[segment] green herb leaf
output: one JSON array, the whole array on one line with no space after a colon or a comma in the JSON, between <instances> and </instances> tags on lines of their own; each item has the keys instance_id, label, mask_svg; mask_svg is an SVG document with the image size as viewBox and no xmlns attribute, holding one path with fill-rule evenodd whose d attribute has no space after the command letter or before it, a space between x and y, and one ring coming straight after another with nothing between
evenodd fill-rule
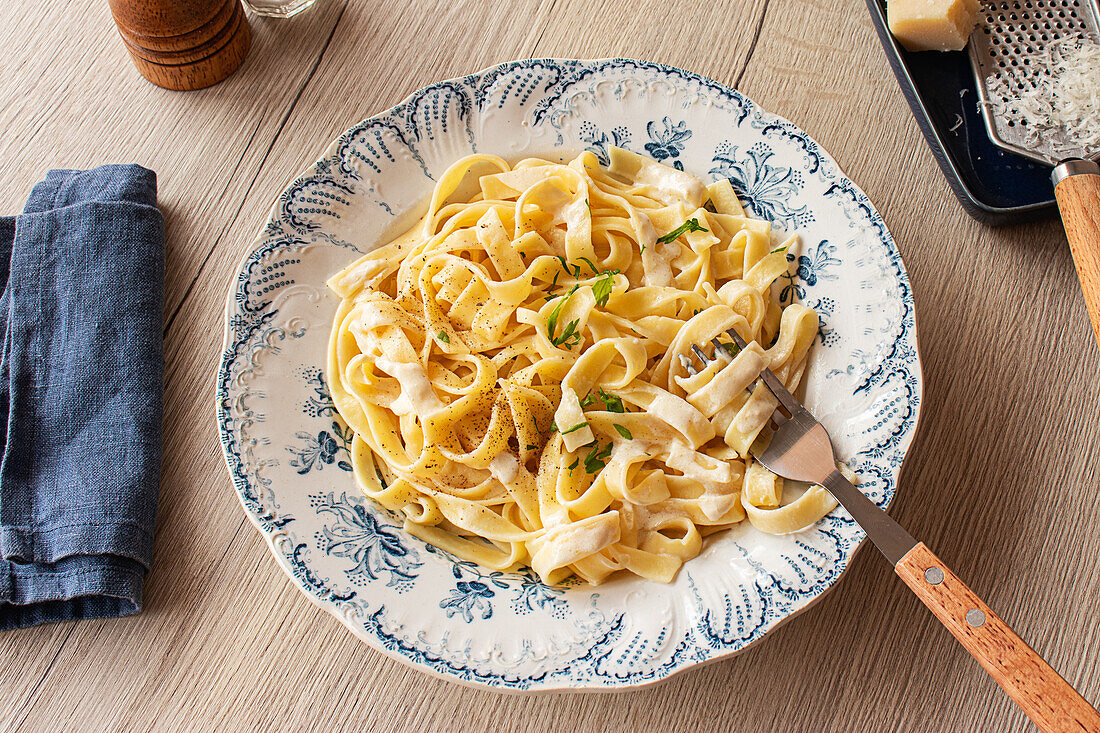
<instances>
[{"instance_id":1,"label":"green herb leaf","mask_svg":"<svg viewBox=\"0 0 1100 733\"><path fill-rule=\"evenodd\" d=\"M574 284L568 292L564 296L553 310L547 320L547 329L549 340L557 345L554 334L556 329L557 321L563 306L571 295L578 289L579 285Z\"/></svg>"},{"instance_id":2,"label":"green herb leaf","mask_svg":"<svg viewBox=\"0 0 1100 733\"><path fill-rule=\"evenodd\" d=\"M712 200L708 199L703 206L706 210L713 213L717 213L716 208Z\"/></svg>"},{"instance_id":3,"label":"green herb leaf","mask_svg":"<svg viewBox=\"0 0 1100 733\"><path fill-rule=\"evenodd\" d=\"M692 218L687 220L679 227L657 239L657 243L665 243L672 242L680 236L688 232L707 232L709 230L701 226L696 218Z\"/></svg>"},{"instance_id":4,"label":"green herb leaf","mask_svg":"<svg viewBox=\"0 0 1100 733\"><path fill-rule=\"evenodd\" d=\"M625 427L619 424L613 424L613 426L620 435L629 440L633 440L632 435L629 430Z\"/></svg>"},{"instance_id":5,"label":"green herb leaf","mask_svg":"<svg viewBox=\"0 0 1100 733\"><path fill-rule=\"evenodd\" d=\"M594 474L603 469L606 465L606 460L610 455L613 445L609 443L601 449L597 441L591 451L584 457L584 467L586 472L590 474Z\"/></svg>"},{"instance_id":6,"label":"green herb leaf","mask_svg":"<svg viewBox=\"0 0 1100 733\"><path fill-rule=\"evenodd\" d=\"M587 200L586 198L585 203L588 209L591 218L592 214L592 209L588 199Z\"/></svg>"},{"instance_id":7,"label":"green herb leaf","mask_svg":"<svg viewBox=\"0 0 1100 733\"><path fill-rule=\"evenodd\" d=\"M569 434L585 427L589 424L585 421L583 421L568 429L561 432L562 436Z\"/></svg>"},{"instance_id":8,"label":"green herb leaf","mask_svg":"<svg viewBox=\"0 0 1100 733\"><path fill-rule=\"evenodd\" d=\"M559 272L555 272L554 277L548 291L552 291L556 287L558 278L561 273ZM544 298L545 302L551 300L556 296L551 293Z\"/></svg>"},{"instance_id":9,"label":"green herb leaf","mask_svg":"<svg viewBox=\"0 0 1100 733\"><path fill-rule=\"evenodd\" d=\"M613 290L614 276L619 273L618 269L601 272L598 278L592 285L593 294L596 300L596 305L600 307L605 307Z\"/></svg>"},{"instance_id":10,"label":"green herb leaf","mask_svg":"<svg viewBox=\"0 0 1100 733\"><path fill-rule=\"evenodd\" d=\"M445 331L440 331L437 337L438 340L446 344L450 344L449 335L444 332Z\"/></svg>"},{"instance_id":11,"label":"green herb leaf","mask_svg":"<svg viewBox=\"0 0 1100 733\"><path fill-rule=\"evenodd\" d=\"M550 341L556 346L560 346L564 345L568 350L580 342L581 336L577 329L579 321L575 319L567 324L562 333Z\"/></svg>"},{"instance_id":12,"label":"green herb leaf","mask_svg":"<svg viewBox=\"0 0 1100 733\"><path fill-rule=\"evenodd\" d=\"M567 276L580 277L580 265L575 265L573 270L571 270L564 256L556 256Z\"/></svg>"},{"instance_id":13,"label":"green herb leaf","mask_svg":"<svg viewBox=\"0 0 1100 733\"><path fill-rule=\"evenodd\" d=\"M550 431L551 435L558 431L558 429L555 422L551 422Z\"/></svg>"},{"instance_id":14,"label":"green herb leaf","mask_svg":"<svg viewBox=\"0 0 1100 733\"><path fill-rule=\"evenodd\" d=\"M535 450L539 447L536 445L532 445L528 444L526 447L527 450Z\"/></svg>"},{"instance_id":15,"label":"green herb leaf","mask_svg":"<svg viewBox=\"0 0 1100 733\"><path fill-rule=\"evenodd\" d=\"M596 305L600 307L605 307L613 290L613 283L611 278L602 278L592 285L593 294L596 300Z\"/></svg>"},{"instance_id":16,"label":"green herb leaf","mask_svg":"<svg viewBox=\"0 0 1100 733\"><path fill-rule=\"evenodd\" d=\"M588 393L580 402L582 408L584 408L594 404L597 399L597 397L591 393Z\"/></svg>"},{"instance_id":17,"label":"green herb leaf","mask_svg":"<svg viewBox=\"0 0 1100 733\"><path fill-rule=\"evenodd\" d=\"M784 251L788 249L788 246L781 246L772 250L769 254L772 254Z\"/></svg>"},{"instance_id":18,"label":"green herb leaf","mask_svg":"<svg viewBox=\"0 0 1100 733\"><path fill-rule=\"evenodd\" d=\"M583 257L579 258L588 265L592 271L594 275L600 275L601 272L594 264L589 258Z\"/></svg>"},{"instance_id":19,"label":"green herb leaf","mask_svg":"<svg viewBox=\"0 0 1100 733\"><path fill-rule=\"evenodd\" d=\"M598 392L601 399L604 403L607 410L614 413L625 413L626 411L624 404L621 398L605 391L601 388L598 388Z\"/></svg>"},{"instance_id":20,"label":"green herb leaf","mask_svg":"<svg viewBox=\"0 0 1100 733\"><path fill-rule=\"evenodd\" d=\"M579 462L579 458L577 458L566 468L571 471L576 468Z\"/></svg>"}]
</instances>

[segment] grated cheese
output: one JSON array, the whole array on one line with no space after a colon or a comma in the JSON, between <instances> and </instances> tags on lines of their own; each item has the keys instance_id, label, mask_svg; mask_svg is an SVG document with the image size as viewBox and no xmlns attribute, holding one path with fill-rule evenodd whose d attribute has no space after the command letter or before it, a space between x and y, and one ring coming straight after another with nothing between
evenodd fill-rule
<instances>
[{"instance_id":1,"label":"grated cheese","mask_svg":"<svg viewBox=\"0 0 1100 733\"><path fill-rule=\"evenodd\" d=\"M1029 68L1041 70L1031 73L1031 80L1020 89L1020 84L1004 73L993 75L985 80L992 110L997 117L1026 128L1026 145L1033 148L1042 142L1050 145L1056 153L1079 151L1095 151L1100 148L1100 44L1078 36L1052 44L1042 51L1026 56Z\"/></svg>"}]
</instances>

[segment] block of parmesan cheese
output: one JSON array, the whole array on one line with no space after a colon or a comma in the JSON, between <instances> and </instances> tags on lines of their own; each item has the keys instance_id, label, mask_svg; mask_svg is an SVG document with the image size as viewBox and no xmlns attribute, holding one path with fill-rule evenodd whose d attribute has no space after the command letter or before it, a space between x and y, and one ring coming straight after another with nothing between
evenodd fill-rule
<instances>
[{"instance_id":1,"label":"block of parmesan cheese","mask_svg":"<svg viewBox=\"0 0 1100 733\"><path fill-rule=\"evenodd\" d=\"M892 33L907 50L914 51L934 50L942 51L963 49L976 23L980 5L980 0L887 0L887 15L888 25Z\"/></svg>"}]
</instances>

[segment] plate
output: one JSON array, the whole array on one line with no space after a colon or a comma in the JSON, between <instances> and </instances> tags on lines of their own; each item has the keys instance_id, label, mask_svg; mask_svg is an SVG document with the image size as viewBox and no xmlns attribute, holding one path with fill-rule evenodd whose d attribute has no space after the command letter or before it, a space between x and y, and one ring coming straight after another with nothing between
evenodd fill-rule
<instances>
[{"instance_id":1,"label":"plate","mask_svg":"<svg viewBox=\"0 0 1100 733\"><path fill-rule=\"evenodd\" d=\"M534 154L565 159L585 148L605 160L609 145L640 152L706 180L729 177L749 210L803 236L803 251L790 255L790 272L777 283L783 299L797 298L819 312L822 326L805 377L807 405L830 430L839 453L862 478L862 490L883 508L889 504L917 423L922 391L912 295L900 255L878 212L821 147L790 122L767 113L730 88L685 70L638 60L531 60L509 63L423 88L395 107L346 131L280 195L228 293L224 348L216 386L217 421L229 471L243 507L294 584L374 649L452 681L513 690L604 690L638 687L743 650L816 599L839 580L864 535L841 508L809 530L789 536L765 536L745 524L712 537L669 586L622 576L600 586L547 587L529 572L504 575L461 560L402 532L400 521L363 498L352 477L348 450L352 434L336 415L321 372L336 299L323 284L330 275L418 216L437 176L456 159L477 150L515 159Z\"/></svg>"}]
</instances>

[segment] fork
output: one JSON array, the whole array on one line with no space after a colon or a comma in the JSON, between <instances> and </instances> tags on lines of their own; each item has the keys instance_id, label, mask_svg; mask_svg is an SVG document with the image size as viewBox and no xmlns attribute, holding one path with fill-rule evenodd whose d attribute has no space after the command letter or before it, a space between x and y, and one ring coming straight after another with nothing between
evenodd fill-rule
<instances>
[{"instance_id":1,"label":"fork","mask_svg":"<svg viewBox=\"0 0 1100 733\"><path fill-rule=\"evenodd\" d=\"M760 451L755 444L752 449L755 459L778 476L822 486L844 507L895 569L896 573L1043 732L1100 732L1100 714L923 544L915 539L840 473L828 432L768 368L759 377L780 403L771 418L775 428L769 444ZM706 365L714 361L696 344L690 350ZM732 328L727 332L741 350L747 347L746 341ZM681 358L689 373L698 373L691 359ZM729 347L713 339L714 348L730 352Z\"/></svg>"}]
</instances>

